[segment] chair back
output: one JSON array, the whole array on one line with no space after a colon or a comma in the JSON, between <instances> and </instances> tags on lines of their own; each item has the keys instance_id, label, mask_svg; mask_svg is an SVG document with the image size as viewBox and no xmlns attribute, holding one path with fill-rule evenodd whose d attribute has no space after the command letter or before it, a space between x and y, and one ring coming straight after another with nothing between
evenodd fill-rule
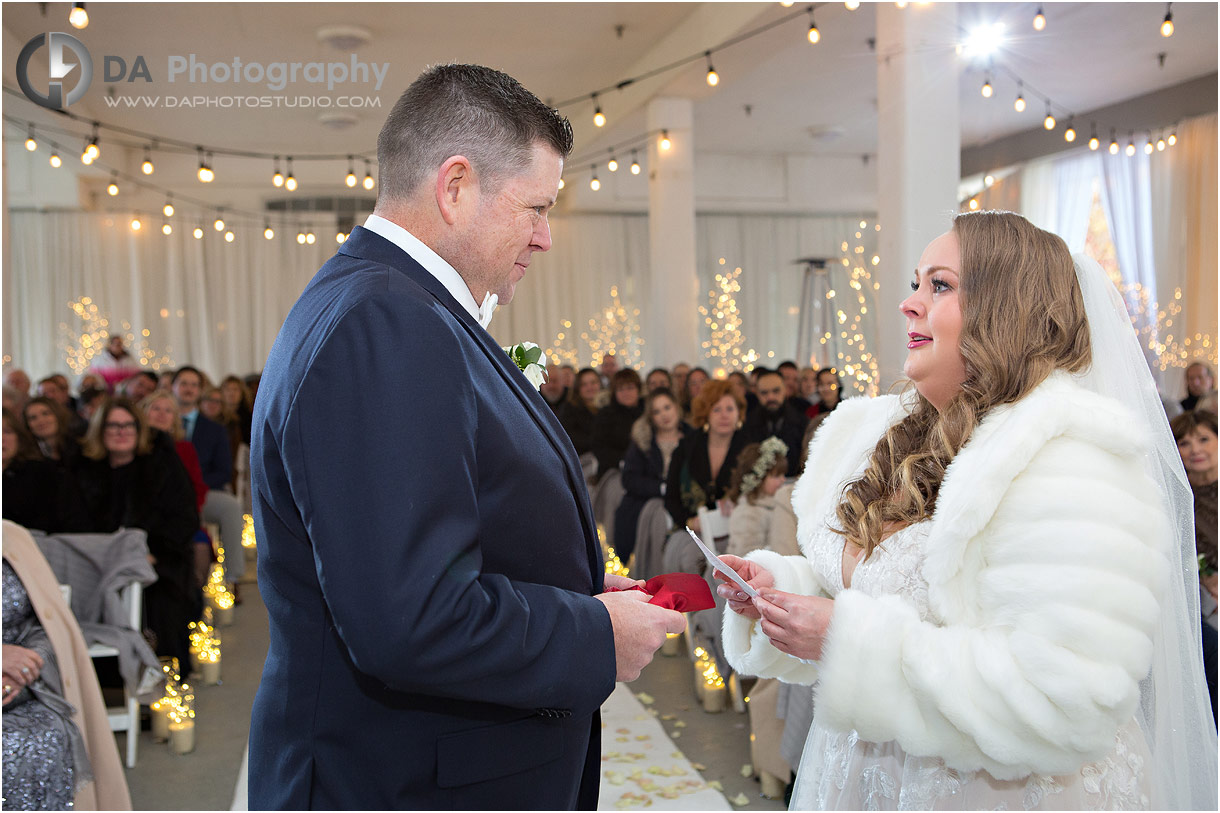
<instances>
[{"instance_id":1,"label":"chair back","mask_svg":"<svg viewBox=\"0 0 1220 813\"><path fill-rule=\"evenodd\" d=\"M648 500L644 505L637 521L637 534L634 554L634 566L630 575L634 578L648 579L663 573L663 552L672 521L664 505L664 500L658 497Z\"/></svg>"}]
</instances>

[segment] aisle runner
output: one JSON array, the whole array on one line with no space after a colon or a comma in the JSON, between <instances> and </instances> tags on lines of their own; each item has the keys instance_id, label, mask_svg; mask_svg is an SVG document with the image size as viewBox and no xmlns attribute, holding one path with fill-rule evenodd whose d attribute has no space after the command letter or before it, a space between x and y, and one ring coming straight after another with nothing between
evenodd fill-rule
<instances>
[{"instance_id":1,"label":"aisle runner","mask_svg":"<svg viewBox=\"0 0 1220 813\"><path fill-rule=\"evenodd\" d=\"M602 767L599 810L733 810L722 794L708 785L665 732L660 722L635 697L627 685L619 683L602 707Z\"/></svg>"},{"instance_id":2,"label":"aisle runner","mask_svg":"<svg viewBox=\"0 0 1220 813\"><path fill-rule=\"evenodd\" d=\"M707 785L665 732L659 721L639 702L626 685L619 683L602 708L602 769L599 806L600 810L732 810L731 806L722 794ZM247 811L248 745L236 784L232 811Z\"/></svg>"}]
</instances>

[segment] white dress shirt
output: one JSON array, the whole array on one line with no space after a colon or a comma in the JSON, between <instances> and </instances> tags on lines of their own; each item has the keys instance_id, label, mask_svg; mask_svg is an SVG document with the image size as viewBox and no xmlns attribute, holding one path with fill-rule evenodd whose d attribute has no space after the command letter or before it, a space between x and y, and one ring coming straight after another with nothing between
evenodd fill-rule
<instances>
[{"instance_id":1,"label":"white dress shirt","mask_svg":"<svg viewBox=\"0 0 1220 813\"><path fill-rule=\"evenodd\" d=\"M366 220L364 227L393 243L409 255L442 284L466 311L486 329L498 303L498 296L488 292L481 307L476 301L464 279L451 265L403 227L385 218L372 214Z\"/></svg>"}]
</instances>

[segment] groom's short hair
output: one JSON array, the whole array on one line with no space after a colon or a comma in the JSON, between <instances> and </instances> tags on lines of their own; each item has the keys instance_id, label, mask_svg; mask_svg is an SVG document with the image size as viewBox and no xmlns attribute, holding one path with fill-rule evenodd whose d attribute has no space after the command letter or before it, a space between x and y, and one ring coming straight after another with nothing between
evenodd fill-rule
<instances>
[{"instance_id":1,"label":"groom's short hair","mask_svg":"<svg viewBox=\"0 0 1220 813\"><path fill-rule=\"evenodd\" d=\"M570 122L535 96L509 75L480 65L450 64L431 67L416 79L395 103L378 137L379 182L381 193L391 199L406 199L449 158L459 154L469 159L481 182L495 189L500 181L522 172L531 162L534 145L541 142L566 159L574 144Z\"/></svg>"}]
</instances>

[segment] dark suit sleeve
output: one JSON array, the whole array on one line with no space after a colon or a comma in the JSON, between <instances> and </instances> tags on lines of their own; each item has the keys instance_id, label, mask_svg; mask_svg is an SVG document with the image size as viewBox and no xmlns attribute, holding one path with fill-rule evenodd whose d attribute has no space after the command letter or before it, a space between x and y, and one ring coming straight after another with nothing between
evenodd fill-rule
<instances>
[{"instance_id":1,"label":"dark suit sleeve","mask_svg":"<svg viewBox=\"0 0 1220 813\"><path fill-rule=\"evenodd\" d=\"M232 456L226 432L220 425L200 416L192 439L197 451L204 481L210 489L216 490L223 489L232 479Z\"/></svg>"},{"instance_id":2,"label":"dark suit sleeve","mask_svg":"<svg viewBox=\"0 0 1220 813\"><path fill-rule=\"evenodd\" d=\"M689 435L681 441L673 454L668 472L666 492L664 499L666 509L677 527L681 528L692 515L686 508L682 502L681 473L687 462L691 441Z\"/></svg>"},{"instance_id":3,"label":"dark suit sleeve","mask_svg":"<svg viewBox=\"0 0 1220 813\"><path fill-rule=\"evenodd\" d=\"M356 667L391 689L524 708L565 708L586 714L597 708L614 686L614 646L608 611L593 596L483 572L479 528L501 533L494 518L480 517L480 490L504 485L479 479L497 467L507 477L512 457L493 462L480 457L480 443L503 443L479 435L478 408L482 387L505 386L500 378L470 379L479 349L433 304L394 294L361 301L343 316L310 363L284 430L282 452L295 501L312 542L315 567L332 622ZM497 546L514 546L544 569L546 545L584 545L584 539L546 540L522 533L519 539L496 539ZM547 512L547 501L572 497L551 492L519 506L522 512Z\"/></svg>"}]
</instances>

